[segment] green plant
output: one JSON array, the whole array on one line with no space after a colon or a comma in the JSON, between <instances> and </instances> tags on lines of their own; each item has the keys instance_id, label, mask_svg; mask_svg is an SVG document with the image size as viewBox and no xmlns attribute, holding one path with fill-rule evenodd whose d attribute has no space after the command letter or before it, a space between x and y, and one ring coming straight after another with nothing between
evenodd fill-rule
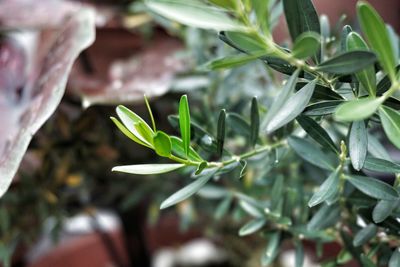
<instances>
[{"instance_id":1,"label":"green plant","mask_svg":"<svg viewBox=\"0 0 400 267\"><path fill-rule=\"evenodd\" d=\"M267 66L289 77L276 97L266 105L253 98L251 102L249 120L235 113L230 113L223 109L213 118L208 118L211 125L200 125L191 119L187 96L183 95L179 103L179 115L169 117L172 126L180 130L181 137L173 136L157 129L149 104L146 98L152 126L130 110L122 106L116 107L120 120L112 118L120 130L133 141L154 150L156 154L175 163L144 164L114 167L114 171L141 175L166 173L177 170L191 174L193 181L164 201L160 208L166 208L185 200L197 193L204 195L204 188L213 179L214 188L222 202L217 209L219 219L224 216L233 206L237 206L252 219L238 231L241 236L257 233L269 241L260 261L266 266L274 262L284 241L291 241L296 248L296 266L302 266L304 255L302 240L314 240L318 245L334 241L342 245L342 252L335 258L325 262L323 266L339 266L353 259L363 266L399 266L399 203L400 165L394 161L380 142L381 127L393 146L400 148L400 119L398 94L400 90L399 53L398 36L383 21L370 4L360 1L357 6L358 19L367 42L349 26L345 25L338 39L331 37L326 18L318 16L310 0L259 1L255 0L216 0L210 1L150 0L145 3L152 11L189 26L218 30L220 39L240 52L204 64L201 69L216 70L235 68L259 59ZM293 43L291 50L274 43L272 35L271 10L281 3ZM390 174L388 183L377 178L379 173ZM246 143L237 142L238 135L246 138ZM234 199L238 205L232 205Z\"/></svg>"}]
</instances>

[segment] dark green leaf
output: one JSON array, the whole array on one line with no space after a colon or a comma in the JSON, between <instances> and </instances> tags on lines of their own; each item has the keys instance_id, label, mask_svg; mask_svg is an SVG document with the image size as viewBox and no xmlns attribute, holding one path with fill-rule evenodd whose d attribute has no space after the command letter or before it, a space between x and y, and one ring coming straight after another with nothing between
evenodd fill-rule
<instances>
[{"instance_id":1,"label":"dark green leaf","mask_svg":"<svg viewBox=\"0 0 400 267\"><path fill-rule=\"evenodd\" d=\"M337 168L324 182L320 187L318 191L314 193L308 204L310 208L311 207L315 206L325 201L334 197L338 191L339 189L339 184L340 168Z\"/></svg>"},{"instance_id":2,"label":"dark green leaf","mask_svg":"<svg viewBox=\"0 0 400 267\"><path fill-rule=\"evenodd\" d=\"M339 121L356 121L365 119L371 116L380 106L384 100L381 96L378 98L368 98L358 99L346 102L339 106L336 110L335 115L335 119Z\"/></svg>"},{"instance_id":3,"label":"dark green leaf","mask_svg":"<svg viewBox=\"0 0 400 267\"><path fill-rule=\"evenodd\" d=\"M250 138L251 134L251 127L249 123L240 115L236 113L228 112L226 118L226 122L230 127L233 131L239 134L248 138Z\"/></svg>"},{"instance_id":4,"label":"dark green leaf","mask_svg":"<svg viewBox=\"0 0 400 267\"><path fill-rule=\"evenodd\" d=\"M316 54L318 51L320 47L320 37L317 33L313 32L305 32L303 33L297 37L293 47L292 54L295 57L299 59L305 59Z\"/></svg>"},{"instance_id":5,"label":"dark green leaf","mask_svg":"<svg viewBox=\"0 0 400 267\"><path fill-rule=\"evenodd\" d=\"M313 100L343 100L343 98L341 95L334 91L330 88L323 85L317 83L312 97ZM295 89L297 92L299 90L307 84L307 82L302 81L298 81L300 82L297 82Z\"/></svg>"},{"instance_id":6,"label":"dark green leaf","mask_svg":"<svg viewBox=\"0 0 400 267\"><path fill-rule=\"evenodd\" d=\"M344 103L344 101L340 100L332 100L328 101L323 101L312 104L307 107L303 113L304 115L311 116L321 116L333 114L337 108L340 104Z\"/></svg>"},{"instance_id":7,"label":"dark green leaf","mask_svg":"<svg viewBox=\"0 0 400 267\"><path fill-rule=\"evenodd\" d=\"M380 200L376 206L374 207L372 215L373 221L376 223L380 223L387 219L392 213L395 208L397 207L398 203L398 201L392 201L384 200Z\"/></svg>"},{"instance_id":8,"label":"dark green leaf","mask_svg":"<svg viewBox=\"0 0 400 267\"><path fill-rule=\"evenodd\" d=\"M400 149L400 112L388 107L383 106L379 109L379 113L382 124L385 132L390 141L398 148Z\"/></svg>"},{"instance_id":9,"label":"dark green leaf","mask_svg":"<svg viewBox=\"0 0 400 267\"><path fill-rule=\"evenodd\" d=\"M373 50L377 53L380 63L386 72L391 78L391 80L395 80L395 60L392 45L384 22L374 8L369 4L363 1L359 1L357 5L357 12L361 27L367 38Z\"/></svg>"},{"instance_id":10,"label":"dark green leaf","mask_svg":"<svg viewBox=\"0 0 400 267\"><path fill-rule=\"evenodd\" d=\"M324 72L335 74L351 74L362 70L367 67L371 65L376 61L376 57L374 53L368 51L358 50L360 51L353 50L355 51L346 52L338 55L318 65L317 69Z\"/></svg>"},{"instance_id":11,"label":"dark green leaf","mask_svg":"<svg viewBox=\"0 0 400 267\"><path fill-rule=\"evenodd\" d=\"M195 172L195 175L197 175L201 174L204 169L207 168L208 164L206 161L202 161L198 166Z\"/></svg>"},{"instance_id":12,"label":"dark green leaf","mask_svg":"<svg viewBox=\"0 0 400 267\"><path fill-rule=\"evenodd\" d=\"M121 172L125 173L143 175L156 174L160 174L170 172L176 170L185 166L184 164L139 164L137 165L115 166L112 170L112 171Z\"/></svg>"},{"instance_id":13,"label":"dark green leaf","mask_svg":"<svg viewBox=\"0 0 400 267\"><path fill-rule=\"evenodd\" d=\"M217 133L217 150L218 156L221 156L223 151L223 147L225 138L225 125L226 113L224 109L223 108L220 112L218 120Z\"/></svg>"},{"instance_id":14,"label":"dark green leaf","mask_svg":"<svg viewBox=\"0 0 400 267\"><path fill-rule=\"evenodd\" d=\"M323 151L318 148L312 143L302 138L292 136L288 138L289 144L300 157L312 164L318 167L323 168L329 170L333 170L334 166L332 163L330 158Z\"/></svg>"},{"instance_id":15,"label":"dark green leaf","mask_svg":"<svg viewBox=\"0 0 400 267\"><path fill-rule=\"evenodd\" d=\"M365 161L364 168L368 170L386 173L400 173L400 165L390 161L382 159L370 157L367 157Z\"/></svg>"},{"instance_id":16,"label":"dark green leaf","mask_svg":"<svg viewBox=\"0 0 400 267\"><path fill-rule=\"evenodd\" d=\"M167 18L189 26L215 30L219 31L223 30L236 31L244 31L247 29L238 22L231 18L225 10L207 5L203 2L195 0L146 0L145 3L151 10Z\"/></svg>"},{"instance_id":17,"label":"dark green leaf","mask_svg":"<svg viewBox=\"0 0 400 267\"><path fill-rule=\"evenodd\" d=\"M165 133L161 131L157 131L153 138L154 147L157 154L163 157L167 157L171 155L172 147L170 137Z\"/></svg>"},{"instance_id":18,"label":"dark green leaf","mask_svg":"<svg viewBox=\"0 0 400 267\"><path fill-rule=\"evenodd\" d=\"M259 219L254 219L247 223L242 227L240 228L239 232L239 236L246 236L254 233L258 231L266 224L266 220L263 218L257 218Z\"/></svg>"},{"instance_id":19,"label":"dark green leaf","mask_svg":"<svg viewBox=\"0 0 400 267\"><path fill-rule=\"evenodd\" d=\"M381 95L387 91L388 90L389 90L392 84L389 76L387 75L385 75L379 82L377 86L377 95ZM396 72L400 71L400 65L397 65L395 69Z\"/></svg>"},{"instance_id":20,"label":"dark green leaf","mask_svg":"<svg viewBox=\"0 0 400 267\"><path fill-rule=\"evenodd\" d=\"M317 13L313 5L311 0L284 0L283 3L285 16L289 30L292 40L296 40L299 35L305 32L315 32L319 34L321 32L318 14Z\"/></svg>"},{"instance_id":21,"label":"dark green leaf","mask_svg":"<svg viewBox=\"0 0 400 267\"><path fill-rule=\"evenodd\" d=\"M376 93L376 78L374 66L371 66L357 73L356 74L357 79L358 79L365 89L369 94L371 96L375 97ZM367 45L359 34L353 32L348 35L347 40L347 49L348 51L357 50L369 50Z\"/></svg>"},{"instance_id":22,"label":"dark green leaf","mask_svg":"<svg viewBox=\"0 0 400 267\"><path fill-rule=\"evenodd\" d=\"M296 251L295 256L295 267L303 267L304 261L304 252L303 243L302 245L301 241L297 241L296 243L295 241L295 247Z\"/></svg>"},{"instance_id":23,"label":"dark green leaf","mask_svg":"<svg viewBox=\"0 0 400 267\"><path fill-rule=\"evenodd\" d=\"M349 139L349 151L351 162L354 168L359 171L363 166L367 155L368 139L367 132L364 121L356 121L351 124Z\"/></svg>"},{"instance_id":24,"label":"dark green leaf","mask_svg":"<svg viewBox=\"0 0 400 267\"><path fill-rule=\"evenodd\" d=\"M175 193L168 198L162 203L160 208L163 209L167 208L176 204L190 197L194 194L198 192L213 176L216 173L217 169L208 169L208 170L204 172L193 182Z\"/></svg>"},{"instance_id":25,"label":"dark green leaf","mask_svg":"<svg viewBox=\"0 0 400 267\"><path fill-rule=\"evenodd\" d=\"M255 96L252 100L251 107L251 135L250 137L251 145L255 146L256 143L258 138L260 125L260 119L258 105L257 99Z\"/></svg>"},{"instance_id":26,"label":"dark green leaf","mask_svg":"<svg viewBox=\"0 0 400 267\"><path fill-rule=\"evenodd\" d=\"M340 208L337 206L333 206L323 205L313 216L307 225L307 229L311 231L317 231L323 229L324 229L335 224L338 220L340 216Z\"/></svg>"},{"instance_id":27,"label":"dark green leaf","mask_svg":"<svg viewBox=\"0 0 400 267\"><path fill-rule=\"evenodd\" d=\"M361 246L368 242L371 239L377 234L377 226L373 224L369 224L364 228L359 231L354 237L353 241L353 245L356 247Z\"/></svg>"},{"instance_id":28,"label":"dark green leaf","mask_svg":"<svg viewBox=\"0 0 400 267\"><path fill-rule=\"evenodd\" d=\"M272 118L268 124L266 128L267 132L270 133L281 127L285 125L297 117L306 107L310 100L313 93L315 87L316 81L314 80L309 83L292 96L285 102L283 104Z\"/></svg>"},{"instance_id":29,"label":"dark green leaf","mask_svg":"<svg viewBox=\"0 0 400 267\"><path fill-rule=\"evenodd\" d=\"M365 194L369 196L377 199L390 200L396 200L399 196L398 192L391 186L377 179L369 177L362 176L358 176L352 175L354 176L346 176L347 179L352 185Z\"/></svg>"},{"instance_id":30,"label":"dark green leaf","mask_svg":"<svg viewBox=\"0 0 400 267\"><path fill-rule=\"evenodd\" d=\"M361 258L360 256L361 262L363 267L376 267L376 266L370 258L367 258L369 257L363 254L361 254Z\"/></svg>"},{"instance_id":31,"label":"dark green leaf","mask_svg":"<svg viewBox=\"0 0 400 267\"><path fill-rule=\"evenodd\" d=\"M345 25L342 30L341 37L341 51L344 52L347 50L347 46L346 41L347 41L347 37L352 31L352 30L351 26L347 25Z\"/></svg>"},{"instance_id":32,"label":"dark green leaf","mask_svg":"<svg viewBox=\"0 0 400 267\"><path fill-rule=\"evenodd\" d=\"M336 147L334 143L326 131L317 123L312 119L309 117L302 115L296 119L304 130L317 142L323 147L326 148L324 147L331 149L334 153L338 153L338 149Z\"/></svg>"},{"instance_id":33,"label":"dark green leaf","mask_svg":"<svg viewBox=\"0 0 400 267\"><path fill-rule=\"evenodd\" d=\"M191 132L190 133L191 127L190 116L188 100L186 95L183 95L180 100L179 107L179 122L181 135L183 143L183 145L186 157L188 156L190 144Z\"/></svg>"}]
</instances>

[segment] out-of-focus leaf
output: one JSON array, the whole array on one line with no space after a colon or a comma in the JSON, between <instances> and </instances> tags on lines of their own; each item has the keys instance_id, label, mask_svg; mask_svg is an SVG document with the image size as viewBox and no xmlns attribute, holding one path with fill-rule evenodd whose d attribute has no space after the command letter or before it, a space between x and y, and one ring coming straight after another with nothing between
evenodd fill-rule
<instances>
[{"instance_id":1,"label":"out-of-focus leaf","mask_svg":"<svg viewBox=\"0 0 400 267\"><path fill-rule=\"evenodd\" d=\"M376 57L374 53L368 51L358 50L346 52L329 59L323 62L317 66L317 69L324 72L335 74L351 74L362 70L371 65L376 61Z\"/></svg>"},{"instance_id":2,"label":"out-of-focus leaf","mask_svg":"<svg viewBox=\"0 0 400 267\"><path fill-rule=\"evenodd\" d=\"M352 185L365 194L374 198L378 199L387 200L391 200L393 201L399 198L399 194L394 188L387 184L377 179L369 177L363 176L357 176L354 175L350 176L346 176L346 178Z\"/></svg>"},{"instance_id":3,"label":"out-of-focus leaf","mask_svg":"<svg viewBox=\"0 0 400 267\"><path fill-rule=\"evenodd\" d=\"M353 245L356 247L364 245L367 242L375 236L377 232L377 226L374 224L369 224L364 228L359 231L354 237L353 241Z\"/></svg>"},{"instance_id":4,"label":"out-of-focus leaf","mask_svg":"<svg viewBox=\"0 0 400 267\"><path fill-rule=\"evenodd\" d=\"M127 173L132 174L142 175L159 174L170 172L176 170L185 166L184 164L140 164L136 165L117 166L112 169L112 171Z\"/></svg>"},{"instance_id":5,"label":"out-of-focus leaf","mask_svg":"<svg viewBox=\"0 0 400 267\"><path fill-rule=\"evenodd\" d=\"M262 218L258 218L260 219L254 219L242 226L239 231L239 236L245 236L250 235L260 230L266 223L266 219Z\"/></svg>"},{"instance_id":6,"label":"out-of-focus leaf","mask_svg":"<svg viewBox=\"0 0 400 267\"><path fill-rule=\"evenodd\" d=\"M382 106L379 110L379 113L382 124L385 132L390 141L398 148L400 149L400 112L397 111L389 107Z\"/></svg>"},{"instance_id":7,"label":"out-of-focus leaf","mask_svg":"<svg viewBox=\"0 0 400 267\"><path fill-rule=\"evenodd\" d=\"M163 209L167 208L176 204L190 197L201 189L214 175L216 173L217 169L208 169L207 171L202 173L195 181L178 191L169 197L162 203L160 208Z\"/></svg>"},{"instance_id":8,"label":"out-of-focus leaf","mask_svg":"<svg viewBox=\"0 0 400 267\"><path fill-rule=\"evenodd\" d=\"M226 43L239 51L253 55L261 53L265 53L264 54L268 53L267 47L265 45L262 40L259 39L257 35L254 35L250 33L238 32L222 32L219 36L221 40L222 40Z\"/></svg>"},{"instance_id":9,"label":"out-of-focus leaf","mask_svg":"<svg viewBox=\"0 0 400 267\"><path fill-rule=\"evenodd\" d=\"M368 134L368 152L374 157L387 160L387 161L391 161L392 160L385 148L380 142L377 137L373 136L375 135Z\"/></svg>"},{"instance_id":10,"label":"out-of-focus leaf","mask_svg":"<svg viewBox=\"0 0 400 267\"><path fill-rule=\"evenodd\" d=\"M387 74L391 77L391 80L395 80L395 61L392 44L391 44L387 30L384 22L374 8L369 4L363 1L359 1L357 5L357 12L361 27L367 38L372 48L377 54L380 63L384 69Z\"/></svg>"},{"instance_id":11,"label":"out-of-focus leaf","mask_svg":"<svg viewBox=\"0 0 400 267\"><path fill-rule=\"evenodd\" d=\"M219 59L213 60L200 67L200 69L207 69L212 70L227 69L241 66L246 64L255 60L264 53L257 53L255 54L251 54L249 55L245 54L233 55L224 57Z\"/></svg>"},{"instance_id":12,"label":"out-of-focus leaf","mask_svg":"<svg viewBox=\"0 0 400 267\"><path fill-rule=\"evenodd\" d=\"M315 231L319 230L324 229L335 224L338 221L340 212L340 208L336 205L337 206L332 206L324 205L317 211L308 223L307 225L307 229Z\"/></svg>"},{"instance_id":13,"label":"out-of-focus leaf","mask_svg":"<svg viewBox=\"0 0 400 267\"><path fill-rule=\"evenodd\" d=\"M304 32L296 38L292 51L293 56L299 59L305 59L316 54L319 49L320 45L320 37L317 33L313 32Z\"/></svg>"},{"instance_id":14,"label":"out-of-focus leaf","mask_svg":"<svg viewBox=\"0 0 400 267\"><path fill-rule=\"evenodd\" d=\"M360 258L361 260L361 264L362 262L363 267L376 267L376 266L370 258L364 254L361 254Z\"/></svg>"},{"instance_id":15,"label":"out-of-focus leaf","mask_svg":"<svg viewBox=\"0 0 400 267\"><path fill-rule=\"evenodd\" d=\"M81 51L89 46L94 41L94 12L90 9L78 6L71 3L47 1L29 3L30 8L26 6L27 1L16 0L18 1L0 1L0 12L1 28L10 28L22 30L29 28L47 28L47 23L57 32L53 39L46 45L47 51L36 52L35 55L44 55L44 58L36 58L34 62L41 62L40 65L33 66L35 73L27 74L30 78L23 88L32 92L22 92L23 95L30 96L23 100L5 103L0 102L1 119L0 140L0 197L6 192L16 172L33 135L54 112L62 98L68 77L73 63ZM1 94L12 91L16 93L16 88L2 88ZM43 12L43 6L48 3L51 8L51 17L47 9ZM23 78L21 72L19 77ZM41 16L45 12L47 15Z\"/></svg>"},{"instance_id":16,"label":"out-of-focus leaf","mask_svg":"<svg viewBox=\"0 0 400 267\"><path fill-rule=\"evenodd\" d=\"M382 222L390 216L399 203L398 201L380 200L376 206L374 207L372 215L373 221L376 223L380 223Z\"/></svg>"},{"instance_id":17,"label":"out-of-focus leaf","mask_svg":"<svg viewBox=\"0 0 400 267\"><path fill-rule=\"evenodd\" d=\"M314 194L308 203L309 207L312 207L317 205L335 196L339 189L339 182L340 168L337 168L324 182Z\"/></svg>"},{"instance_id":18,"label":"out-of-focus leaf","mask_svg":"<svg viewBox=\"0 0 400 267\"><path fill-rule=\"evenodd\" d=\"M368 140L367 130L365 126L365 121L356 121L351 124L349 139L349 151L351 162L355 170L360 170L364 166L364 162L367 154Z\"/></svg>"},{"instance_id":19,"label":"out-of-focus leaf","mask_svg":"<svg viewBox=\"0 0 400 267\"><path fill-rule=\"evenodd\" d=\"M262 256L261 261L262 265L265 266L269 266L275 259L278 253L281 236L280 232L276 232L272 234L271 234L268 240L268 245L265 251Z\"/></svg>"},{"instance_id":20,"label":"out-of-focus leaf","mask_svg":"<svg viewBox=\"0 0 400 267\"><path fill-rule=\"evenodd\" d=\"M238 22L231 18L225 10L207 5L203 2L195 0L146 0L146 5L153 11L167 18L189 26L220 31L226 30L229 31L244 31L247 29Z\"/></svg>"},{"instance_id":21,"label":"out-of-focus leaf","mask_svg":"<svg viewBox=\"0 0 400 267\"><path fill-rule=\"evenodd\" d=\"M336 110L335 115L335 119L341 121L356 121L365 119L371 116L379 107L383 103L384 99L381 97L377 98L370 98L358 99L346 102L339 106Z\"/></svg>"},{"instance_id":22,"label":"out-of-focus leaf","mask_svg":"<svg viewBox=\"0 0 400 267\"><path fill-rule=\"evenodd\" d=\"M302 115L298 117L297 116L297 120L301 126L310 136L311 137L323 147L325 148L326 147L330 149L335 153L338 153L338 150L334 143L326 131L317 123L312 119L306 116Z\"/></svg>"},{"instance_id":23,"label":"out-of-focus leaf","mask_svg":"<svg viewBox=\"0 0 400 267\"><path fill-rule=\"evenodd\" d=\"M395 267L400 266L400 250L398 247L393 253L390 259L388 267Z\"/></svg>"},{"instance_id":24,"label":"out-of-focus leaf","mask_svg":"<svg viewBox=\"0 0 400 267\"><path fill-rule=\"evenodd\" d=\"M318 167L323 168L329 170L333 170L334 166L330 158L323 151L318 148L311 142L301 138L292 136L288 140L289 144L299 156L308 162Z\"/></svg>"}]
</instances>

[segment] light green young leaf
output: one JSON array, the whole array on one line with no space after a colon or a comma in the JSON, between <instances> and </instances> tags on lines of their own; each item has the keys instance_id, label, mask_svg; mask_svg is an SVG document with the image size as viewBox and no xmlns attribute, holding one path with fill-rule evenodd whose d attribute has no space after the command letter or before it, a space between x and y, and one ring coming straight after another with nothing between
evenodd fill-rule
<instances>
[{"instance_id":1,"label":"light green young leaf","mask_svg":"<svg viewBox=\"0 0 400 267\"><path fill-rule=\"evenodd\" d=\"M337 108L334 116L336 120L341 121L357 121L365 119L373 115L383 102L385 98L380 97L378 98L367 98L352 100L344 103Z\"/></svg>"},{"instance_id":2,"label":"light green young leaf","mask_svg":"<svg viewBox=\"0 0 400 267\"><path fill-rule=\"evenodd\" d=\"M280 128L288 123L297 117L306 107L310 100L314 90L316 84L316 80L313 80L306 85L302 88L295 94L288 99L280 108L268 124L266 128L267 132L270 133Z\"/></svg>"},{"instance_id":3,"label":"light green young leaf","mask_svg":"<svg viewBox=\"0 0 400 267\"><path fill-rule=\"evenodd\" d=\"M223 8L235 10L238 2L235 0L207 0L211 3L218 6Z\"/></svg>"},{"instance_id":4,"label":"light green young leaf","mask_svg":"<svg viewBox=\"0 0 400 267\"><path fill-rule=\"evenodd\" d=\"M292 50L292 55L297 58L300 59L305 59L314 55L317 53L320 47L320 37L317 33L313 32L305 32L303 33L297 37Z\"/></svg>"},{"instance_id":5,"label":"light green young leaf","mask_svg":"<svg viewBox=\"0 0 400 267\"><path fill-rule=\"evenodd\" d=\"M239 236L245 236L250 235L260 230L266 223L266 219L262 218L257 218L259 219L254 219L250 221L240 228L239 232Z\"/></svg>"},{"instance_id":6,"label":"light green young leaf","mask_svg":"<svg viewBox=\"0 0 400 267\"><path fill-rule=\"evenodd\" d=\"M360 1L357 5L357 12L359 20L361 27L367 38L372 48L377 54L380 63L386 72L390 77L393 82L395 79L395 60L394 56L393 49L385 24L383 20L372 6L366 2Z\"/></svg>"},{"instance_id":7,"label":"light green young leaf","mask_svg":"<svg viewBox=\"0 0 400 267\"><path fill-rule=\"evenodd\" d=\"M308 162L318 167L329 170L334 170L334 164L332 164L332 160L328 157L326 153L325 153L314 145L314 144L307 140L294 136L290 136L288 139L288 143L299 156Z\"/></svg>"},{"instance_id":8,"label":"light green young leaf","mask_svg":"<svg viewBox=\"0 0 400 267\"><path fill-rule=\"evenodd\" d=\"M320 187L318 191L314 193L308 204L309 208L317 205L335 196L339 189L339 184L340 168L337 168L334 172L333 171Z\"/></svg>"},{"instance_id":9,"label":"light green young leaf","mask_svg":"<svg viewBox=\"0 0 400 267\"><path fill-rule=\"evenodd\" d=\"M222 36L220 37L224 37L224 41L226 42L238 50L249 54L252 55L267 54L268 52L268 48L263 41L259 37L259 36L252 33L238 32L224 32Z\"/></svg>"},{"instance_id":10,"label":"light green young leaf","mask_svg":"<svg viewBox=\"0 0 400 267\"><path fill-rule=\"evenodd\" d=\"M400 149L400 112L397 111L389 107L383 106L379 109L379 113L382 124L385 132L390 141L398 148Z\"/></svg>"},{"instance_id":11,"label":"light green young leaf","mask_svg":"<svg viewBox=\"0 0 400 267\"><path fill-rule=\"evenodd\" d=\"M151 148L151 147L146 141L146 143L142 141L138 138L130 131L117 119L113 117L110 117L110 118L122 133L135 142L141 145Z\"/></svg>"},{"instance_id":12,"label":"light green young leaf","mask_svg":"<svg viewBox=\"0 0 400 267\"><path fill-rule=\"evenodd\" d=\"M353 244L356 247L361 246L368 242L371 239L377 234L377 230L378 230L376 225L371 223L364 228L359 231L354 237Z\"/></svg>"},{"instance_id":13,"label":"light green young leaf","mask_svg":"<svg viewBox=\"0 0 400 267\"><path fill-rule=\"evenodd\" d=\"M180 100L179 107L179 123L181 135L183 143L183 145L186 157L188 156L189 152L191 134L190 130L191 130L190 114L188 100L186 95L183 95Z\"/></svg>"},{"instance_id":14,"label":"light green young leaf","mask_svg":"<svg viewBox=\"0 0 400 267\"><path fill-rule=\"evenodd\" d=\"M376 57L374 53L367 51L359 50L355 50L340 54L323 62L317 66L318 70L328 73L337 74L351 74L362 70L371 65L376 61Z\"/></svg>"},{"instance_id":15,"label":"light green young leaf","mask_svg":"<svg viewBox=\"0 0 400 267\"><path fill-rule=\"evenodd\" d=\"M163 209L167 208L176 204L190 197L199 191L213 176L216 173L217 169L215 168L213 169L207 169L209 170L203 172L195 181L178 191L169 197L162 203L160 208Z\"/></svg>"},{"instance_id":16,"label":"light green young leaf","mask_svg":"<svg viewBox=\"0 0 400 267\"><path fill-rule=\"evenodd\" d=\"M157 154L163 157L169 157L171 154L172 150L172 146L170 138L167 134L161 131L157 131L153 139L153 142L155 150Z\"/></svg>"},{"instance_id":17,"label":"light green young leaf","mask_svg":"<svg viewBox=\"0 0 400 267\"><path fill-rule=\"evenodd\" d=\"M116 109L117 114L126 128L138 139L147 146L149 147L153 147L151 143L152 143L152 138L154 134L154 133L150 126L139 116L135 113L124 106L120 105Z\"/></svg>"},{"instance_id":18,"label":"light green young leaf","mask_svg":"<svg viewBox=\"0 0 400 267\"><path fill-rule=\"evenodd\" d=\"M340 153L332 140L328 134L319 124L309 117L302 115L301 115L295 119L300 123L300 125L309 135L311 137L323 147L329 148L332 152L336 153Z\"/></svg>"},{"instance_id":19,"label":"light green young leaf","mask_svg":"<svg viewBox=\"0 0 400 267\"><path fill-rule=\"evenodd\" d=\"M365 121L354 121L351 125L350 129L349 140L349 151L351 162L354 168L359 171L364 165L367 153L368 143L368 139L367 130L365 126Z\"/></svg>"},{"instance_id":20,"label":"light green young leaf","mask_svg":"<svg viewBox=\"0 0 400 267\"><path fill-rule=\"evenodd\" d=\"M255 146L256 143L258 138L260 125L260 119L258 105L257 97L253 97L251 104L251 121L250 126L251 124L251 129L250 142L252 146Z\"/></svg>"},{"instance_id":21,"label":"light green young leaf","mask_svg":"<svg viewBox=\"0 0 400 267\"><path fill-rule=\"evenodd\" d=\"M172 149L172 153L176 156L183 158L185 158L185 153L182 139L179 138L174 136L171 136L170 139L171 139ZM189 159L193 161L203 161L202 157L191 147L189 147L189 152L188 159Z\"/></svg>"},{"instance_id":22,"label":"light green young leaf","mask_svg":"<svg viewBox=\"0 0 400 267\"><path fill-rule=\"evenodd\" d=\"M370 66L361 71L357 73L356 74L357 79L358 79L370 96L375 97L376 95L376 78L374 66ZM354 32L351 32L347 37L346 43L347 49L347 50L351 51L354 50L369 50L367 45L359 34Z\"/></svg>"},{"instance_id":23,"label":"light green young leaf","mask_svg":"<svg viewBox=\"0 0 400 267\"><path fill-rule=\"evenodd\" d=\"M136 165L133 165L117 166L112 169L112 171L125 173L142 175L159 174L170 172L181 168L185 166L184 164L140 164Z\"/></svg>"},{"instance_id":24,"label":"light green young leaf","mask_svg":"<svg viewBox=\"0 0 400 267\"><path fill-rule=\"evenodd\" d=\"M364 168L371 171L374 171L386 173L400 173L400 165L390 161L382 159L377 158L367 157L364 164Z\"/></svg>"},{"instance_id":25,"label":"light green young leaf","mask_svg":"<svg viewBox=\"0 0 400 267\"><path fill-rule=\"evenodd\" d=\"M145 3L151 10L171 20L173 20L188 26L219 31L247 31L246 27L230 17L228 12L219 8L207 5L203 2L196 0L146 0Z\"/></svg>"},{"instance_id":26,"label":"light green young leaf","mask_svg":"<svg viewBox=\"0 0 400 267\"><path fill-rule=\"evenodd\" d=\"M399 196L398 192L391 186L377 179L369 177L363 176L357 176L354 175L350 176L346 176L346 178L352 185L365 194L369 196L377 199L388 200L396 200Z\"/></svg>"},{"instance_id":27,"label":"light green young leaf","mask_svg":"<svg viewBox=\"0 0 400 267\"><path fill-rule=\"evenodd\" d=\"M400 266L400 248L396 248L391 257L389 261L389 263L388 267L396 267Z\"/></svg>"},{"instance_id":28,"label":"light green young leaf","mask_svg":"<svg viewBox=\"0 0 400 267\"><path fill-rule=\"evenodd\" d=\"M290 77L287 81L282 90L277 96L274 100L265 118L262 123L262 127L265 128L269 123L276 115L281 108L288 99L293 92L295 88L300 70L296 70Z\"/></svg>"}]
</instances>

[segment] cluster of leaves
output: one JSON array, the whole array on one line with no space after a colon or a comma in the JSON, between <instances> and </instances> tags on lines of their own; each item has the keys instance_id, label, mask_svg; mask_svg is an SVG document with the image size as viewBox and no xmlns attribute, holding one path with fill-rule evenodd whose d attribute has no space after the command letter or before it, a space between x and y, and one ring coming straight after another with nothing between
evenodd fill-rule
<instances>
[{"instance_id":1,"label":"cluster of leaves","mask_svg":"<svg viewBox=\"0 0 400 267\"><path fill-rule=\"evenodd\" d=\"M265 107L254 97L251 102L250 122L238 115L221 110L215 121L215 136L191 120L187 96L182 96L179 105L179 115L170 117L171 124L179 130L181 137L171 136L157 129L149 104L146 100L152 124L152 128L139 116L123 106L116 108L120 120L112 119L121 131L136 143L152 149L159 155L175 162L163 164L145 164L114 167L114 171L143 175L164 173L176 170L191 172L194 181L171 196L161 204L161 208L166 208L183 201L197 193L204 196L204 190L213 179L215 185L211 191L223 200L217 209L220 218L230 210L233 200L237 200L239 208L253 218L238 231L240 235L258 234L266 238L268 243L261 260L265 267L276 260L281 244L290 239L296 247L296 266L302 266L304 255L302 240L313 240L318 244L334 241L339 242L343 249L337 257L324 263L324 266L340 266L353 259L363 266L396 266L400 265L399 238L400 225L397 220L400 212L399 207L400 165L393 160L379 140L381 131L394 147L400 148L400 118L398 94L400 90L399 53L398 37L369 4L361 1L357 6L357 14L366 41L348 25L344 26L339 39L332 38L326 17L319 17L310 0L259 1L255 0L214 0L210 1L150 0L145 3L153 11L185 25L208 29L218 30L220 39L239 52L204 64L201 69L216 70L234 68L259 59L268 67L289 77L273 101ZM282 5L293 42L291 49L280 46L274 42L271 32L271 10ZM248 139L245 147L231 147L227 133L229 128ZM247 179L253 172L251 190L234 185L242 178ZM234 186L226 186L226 178L232 182ZM386 173L387 181L380 179ZM234 182L233 173L238 173Z\"/></svg>"}]
</instances>

